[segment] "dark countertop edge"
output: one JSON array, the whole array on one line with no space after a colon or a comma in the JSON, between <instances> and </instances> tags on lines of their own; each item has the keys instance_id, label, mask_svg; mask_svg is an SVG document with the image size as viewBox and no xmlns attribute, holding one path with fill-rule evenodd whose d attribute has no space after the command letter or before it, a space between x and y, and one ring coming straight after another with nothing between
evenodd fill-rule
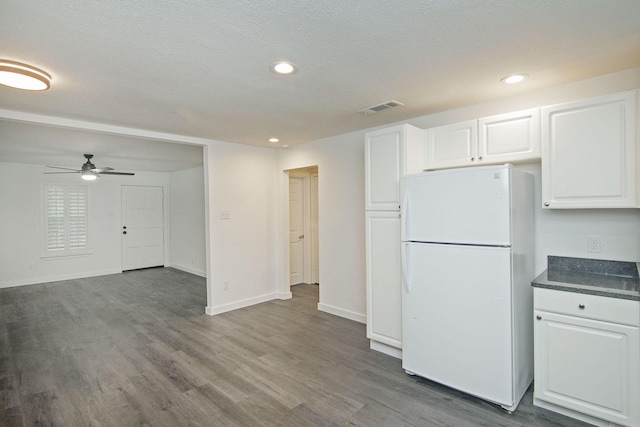
<instances>
[{"instance_id":1,"label":"dark countertop edge","mask_svg":"<svg viewBox=\"0 0 640 427\"><path fill-rule=\"evenodd\" d=\"M576 293L580 293L614 298L619 299L623 299L636 301L640 301L640 293L632 291L617 290L613 291L609 289L596 287L556 282L550 282L544 283L538 282L536 278L532 283L533 287ZM544 274L546 277L546 270Z\"/></svg>"}]
</instances>

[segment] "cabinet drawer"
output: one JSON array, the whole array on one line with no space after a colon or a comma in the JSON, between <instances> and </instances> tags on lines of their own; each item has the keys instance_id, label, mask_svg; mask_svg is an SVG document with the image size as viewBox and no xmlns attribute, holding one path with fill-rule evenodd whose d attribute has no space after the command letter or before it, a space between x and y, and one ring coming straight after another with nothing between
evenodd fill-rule
<instances>
[{"instance_id":1,"label":"cabinet drawer","mask_svg":"<svg viewBox=\"0 0 640 427\"><path fill-rule=\"evenodd\" d=\"M629 325L636 326L640 325L640 302L631 300L626 300L594 295L569 292L538 288L534 288L534 309L539 310L604 321Z\"/></svg>"}]
</instances>

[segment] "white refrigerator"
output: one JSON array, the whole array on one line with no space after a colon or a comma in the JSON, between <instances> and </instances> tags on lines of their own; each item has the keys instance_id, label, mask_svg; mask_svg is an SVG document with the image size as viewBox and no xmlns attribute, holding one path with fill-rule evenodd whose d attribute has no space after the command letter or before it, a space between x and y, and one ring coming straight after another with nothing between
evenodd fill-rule
<instances>
[{"instance_id":1,"label":"white refrigerator","mask_svg":"<svg viewBox=\"0 0 640 427\"><path fill-rule=\"evenodd\" d=\"M507 165L442 170L401 177L401 228L403 281L402 304L403 368L410 374L418 375L497 404L509 411L514 411L533 378L533 307L531 283L534 277L533 176Z\"/></svg>"}]
</instances>

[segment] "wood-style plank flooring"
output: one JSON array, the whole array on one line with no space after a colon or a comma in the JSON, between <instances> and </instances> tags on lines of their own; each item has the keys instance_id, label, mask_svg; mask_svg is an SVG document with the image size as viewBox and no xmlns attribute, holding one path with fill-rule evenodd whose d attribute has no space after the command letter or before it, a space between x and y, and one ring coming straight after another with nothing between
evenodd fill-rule
<instances>
[{"instance_id":1,"label":"wood-style plank flooring","mask_svg":"<svg viewBox=\"0 0 640 427\"><path fill-rule=\"evenodd\" d=\"M509 414L494 405L403 372L400 361L368 349L365 325L317 311L318 285L300 285L293 287L293 300L273 301L212 317L203 314L206 301L205 279L168 268L128 272L122 274L5 289L0 289L0 426L12 426L420 426L579 426L584 424L532 406L531 389L515 413Z\"/></svg>"}]
</instances>

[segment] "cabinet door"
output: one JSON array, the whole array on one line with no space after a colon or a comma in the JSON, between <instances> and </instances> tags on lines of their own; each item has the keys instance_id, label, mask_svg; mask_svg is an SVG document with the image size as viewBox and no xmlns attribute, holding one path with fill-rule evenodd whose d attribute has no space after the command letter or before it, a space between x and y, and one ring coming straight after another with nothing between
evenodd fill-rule
<instances>
[{"instance_id":1,"label":"cabinet door","mask_svg":"<svg viewBox=\"0 0 640 427\"><path fill-rule=\"evenodd\" d=\"M569 409L623 425L637 426L639 421L638 402L640 398L639 332L637 327L628 326L569 316L542 311L535 311L536 319L535 324L535 398Z\"/></svg>"},{"instance_id":2,"label":"cabinet door","mask_svg":"<svg viewBox=\"0 0 640 427\"><path fill-rule=\"evenodd\" d=\"M470 166L477 163L477 120L473 120L464 122L427 129L427 135L425 157L425 161L426 169L436 169L465 166Z\"/></svg>"},{"instance_id":3,"label":"cabinet door","mask_svg":"<svg viewBox=\"0 0 640 427\"><path fill-rule=\"evenodd\" d=\"M404 168L402 162L404 154L403 140L404 136L402 126L396 126L379 131L367 133L365 137L365 201L367 210L399 210L399 179Z\"/></svg>"},{"instance_id":4,"label":"cabinet door","mask_svg":"<svg viewBox=\"0 0 640 427\"><path fill-rule=\"evenodd\" d=\"M400 229L400 212L367 212L366 217L366 226L367 314L367 338L398 348L401 348L401 278Z\"/></svg>"},{"instance_id":5,"label":"cabinet door","mask_svg":"<svg viewBox=\"0 0 640 427\"><path fill-rule=\"evenodd\" d=\"M409 173L417 173L423 171L422 156L424 130L405 124L370 132L365 135L365 196L366 210L399 210L399 177Z\"/></svg>"},{"instance_id":6,"label":"cabinet door","mask_svg":"<svg viewBox=\"0 0 640 427\"><path fill-rule=\"evenodd\" d=\"M540 124L539 109L534 109L499 115L479 119L478 162L484 164L492 164L523 161L540 158Z\"/></svg>"},{"instance_id":7,"label":"cabinet door","mask_svg":"<svg viewBox=\"0 0 640 427\"><path fill-rule=\"evenodd\" d=\"M635 92L625 92L583 101L542 108L542 188L543 208L620 208L637 206L636 182L637 146L635 131L636 99Z\"/></svg>"}]
</instances>

